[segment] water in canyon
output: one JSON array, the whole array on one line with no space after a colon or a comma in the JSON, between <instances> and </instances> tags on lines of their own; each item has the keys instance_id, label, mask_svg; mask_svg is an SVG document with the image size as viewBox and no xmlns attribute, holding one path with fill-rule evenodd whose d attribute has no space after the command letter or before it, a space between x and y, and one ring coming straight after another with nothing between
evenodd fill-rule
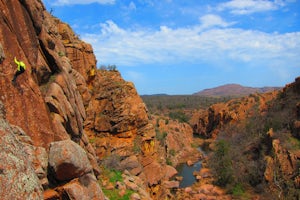
<instances>
[{"instance_id":1,"label":"water in canyon","mask_svg":"<svg viewBox=\"0 0 300 200\"><path fill-rule=\"evenodd\" d=\"M181 182L180 183L179 187L182 188L190 186L195 182L196 182L196 179L194 175L192 174L196 171L198 171L200 170L202 165L201 166L201 161L199 161L194 164L194 165L189 166L185 163L181 164L177 167L178 175L179 176L183 178Z\"/></svg>"}]
</instances>

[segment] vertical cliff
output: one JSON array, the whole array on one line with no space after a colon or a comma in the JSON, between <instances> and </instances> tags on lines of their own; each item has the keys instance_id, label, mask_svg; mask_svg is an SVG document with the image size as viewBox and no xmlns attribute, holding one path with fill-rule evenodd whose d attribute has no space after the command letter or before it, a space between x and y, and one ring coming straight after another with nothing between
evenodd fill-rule
<instances>
[{"instance_id":1,"label":"vertical cliff","mask_svg":"<svg viewBox=\"0 0 300 200\"><path fill-rule=\"evenodd\" d=\"M234 195L241 198L247 195L250 197L258 196L263 199L299 199L300 195L299 190L300 187L299 182L300 177L299 168L300 155L299 136L299 125L300 79L298 76L293 83L287 85L281 90L263 94L252 94L247 97L230 100L229 102L216 104L211 106L206 110L195 113L191 121L195 133L199 134L207 138L214 138L213 142L209 146L213 151L208 160L209 166L214 173L215 183L233 192L238 189L240 193Z\"/></svg>"},{"instance_id":2,"label":"vertical cliff","mask_svg":"<svg viewBox=\"0 0 300 200\"><path fill-rule=\"evenodd\" d=\"M91 45L82 42L69 26L48 13L40 0L25 0L15 1L5 0L0 2L0 96L1 106L4 110L1 115L1 135L5 138L0 140L1 155L0 159L9 159L10 155L18 157L18 167L12 171L6 170L15 164L10 162L0 167L0 173L1 183L9 178L12 172L23 187L5 199L15 196L19 200L23 194L34 195L33 199L62 199L66 198L77 199L105 199L96 177L102 175L99 167L99 163L105 164L109 158L118 157L117 164L118 169L127 172L123 175L131 180L139 180L140 184L137 189L129 180L127 187L132 188L144 199L158 198L164 198L171 195L169 186L164 186L177 171L171 166L167 165L163 145L159 145L156 136L155 128L149 120L146 107L132 83L124 81L117 70L96 70L95 75L91 75L90 70L96 66L96 60ZM24 62L27 67L25 72L18 76L15 83L11 82L16 70L15 58ZM0 190L1 194L10 189L8 185L3 185ZM12 146L12 150L6 151L6 146ZM27 177L31 177L32 182L28 182ZM19 154L12 151L25 152Z\"/></svg>"},{"instance_id":3,"label":"vertical cliff","mask_svg":"<svg viewBox=\"0 0 300 200\"><path fill-rule=\"evenodd\" d=\"M43 190L45 199L58 198L65 196L76 198L80 196L89 199L105 199L95 177L99 172L95 152L83 130L83 123L86 117L86 112L84 106L84 101L81 94L86 94L87 90L84 76L80 72L85 71L91 64L95 65L96 61L90 46L80 41L81 46L89 47L88 51L78 48L81 53L81 60L89 59L91 63L82 62L76 65L68 58L65 46L65 39L60 27L65 25L48 13L40 0L26 0L14 1L6 0L0 2L0 41L1 51L0 80L0 98L6 111L5 118L7 125L15 127L12 131L1 124L3 138L9 138L1 140L1 148L12 145L16 152L1 151L1 159L8 159L11 154L19 158L14 161L22 164L17 164L14 173L21 178L15 181L23 187L19 188L20 195L34 189L36 194L32 193L35 199L43 198L40 194ZM26 63L26 71L18 76L15 85L11 81L17 68L14 62L14 57ZM1 183L10 176L10 160L2 166ZM27 183L29 176L37 177L38 182L34 181ZM1 194L9 189L10 185L2 185ZM26 168L28 176L22 179L22 174ZM14 192L11 196L17 199L22 199ZM35 175L29 174L34 171ZM25 155L20 153L24 151Z\"/></svg>"},{"instance_id":4,"label":"vertical cliff","mask_svg":"<svg viewBox=\"0 0 300 200\"><path fill-rule=\"evenodd\" d=\"M44 28L42 22L44 9L39 1L34 1L30 2L26 1L1 1L0 4L1 11L0 32L1 43L5 57L5 58L1 64L0 72L1 78L0 88L1 100L4 104L7 110L7 120L12 123L19 126L32 137L36 145L47 146L49 142L53 141L54 133L45 103L43 97L36 79L36 74L30 73L36 69L39 73L41 67L44 66L48 68L48 72L50 73L50 69L43 51L41 50L39 36ZM23 60L27 66L27 70L22 76L18 77L17 84L14 86L11 82L13 76L16 70L16 66L13 61L15 56L16 58Z\"/></svg>"}]
</instances>

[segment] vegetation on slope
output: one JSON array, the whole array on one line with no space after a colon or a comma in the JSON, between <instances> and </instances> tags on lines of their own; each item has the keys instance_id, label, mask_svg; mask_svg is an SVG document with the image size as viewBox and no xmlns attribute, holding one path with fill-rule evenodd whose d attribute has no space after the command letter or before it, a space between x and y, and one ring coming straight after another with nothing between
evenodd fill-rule
<instances>
[{"instance_id":1,"label":"vegetation on slope","mask_svg":"<svg viewBox=\"0 0 300 200\"><path fill-rule=\"evenodd\" d=\"M151 111L149 112L154 112L166 110L185 109L193 110L194 109L204 109L213 104L227 101L233 97L228 96L220 97L206 97L191 95L142 95L141 97L146 104L148 109Z\"/></svg>"},{"instance_id":2,"label":"vegetation on slope","mask_svg":"<svg viewBox=\"0 0 300 200\"><path fill-rule=\"evenodd\" d=\"M293 90L288 88L283 92L279 93L278 97L268 103L268 107L267 111L263 116L259 113L256 106L252 107L254 115L241 123L233 125L227 125L220 133L214 149L215 150L209 161L209 166L213 169L216 180L216 184L227 188L229 192L245 198L251 194L258 194L267 199L275 199L284 197L286 199L300 199L300 192L295 183L295 178L299 176L299 170L300 164L299 159L296 164L295 169L289 176L283 169L277 154L274 149L274 140L278 139L282 147L287 150L288 155L294 152L300 152L300 139L293 136L292 124L297 118L296 110L297 104L300 100L300 95ZM273 186L270 182L266 181L267 158L274 160L274 167L272 168Z\"/></svg>"},{"instance_id":3,"label":"vegetation on slope","mask_svg":"<svg viewBox=\"0 0 300 200\"><path fill-rule=\"evenodd\" d=\"M155 115L166 116L172 119L177 120L180 122L188 122L191 117L194 110L207 109L211 105L221 102L225 102L233 98L229 96L219 97L207 97L191 95L143 95L141 96L147 107L150 113Z\"/></svg>"}]
</instances>

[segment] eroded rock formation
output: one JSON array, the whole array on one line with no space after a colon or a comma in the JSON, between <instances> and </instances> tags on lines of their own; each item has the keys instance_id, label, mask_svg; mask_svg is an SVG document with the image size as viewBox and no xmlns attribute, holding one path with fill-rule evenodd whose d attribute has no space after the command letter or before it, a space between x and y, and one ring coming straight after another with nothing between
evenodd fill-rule
<instances>
[{"instance_id":1,"label":"eroded rock formation","mask_svg":"<svg viewBox=\"0 0 300 200\"><path fill-rule=\"evenodd\" d=\"M6 118L9 123L20 129L22 134L18 134L25 142L25 152L30 155L29 160L24 161L24 168L29 169L33 168L39 181L31 177L32 184L27 189L28 191L36 187L36 196L42 198L41 192L47 189L46 198L52 195L61 197L67 193L76 199L81 195L90 197L92 187L96 199L104 199L101 189L97 183L95 175L100 173L95 152L83 130L83 123L86 117L83 98L85 98L88 90L85 81L84 73L75 69L87 70L91 63L80 63L74 69L73 64L67 56L65 37L61 31L63 26L68 26L47 12L41 1L26 0L13 2L8 0L0 2L1 13L0 26L1 61L0 72L0 97L6 110ZM72 176L65 177L57 176L52 171L48 171L48 156L50 159L52 168L53 154L48 151L64 155L57 147L49 149L50 143L63 140L76 142L80 150L73 152L75 157L79 156L84 152L84 161L79 168L89 170L80 170L76 167L72 168L67 167ZM13 61L14 57L24 62L27 67L26 71L17 78L16 84L11 83L16 67ZM91 47L88 52L81 49L81 60L88 59L92 52ZM92 184L74 184L84 177L89 177L87 182ZM22 165L14 170L17 176L22 174ZM27 188L26 178L16 181ZM78 166L72 158L67 165L72 166ZM91 46L77 40L77 44L72 45ZM66 145L64 151L72 151L71 145ZM2 140L0 145L9 145L8 141ZM94 55L90 61L95 65L96 61ZM20 143L13 141L14 145L22 147ZM14 152L20 154L24 151L19 149ZM81 188L77 195L74 188ZM7 184L0 189L8 190ZM8 152L4 151L4 156L9 156ZM10 136L5 131L4 136ZM70 184L65 182L70 180Z\"/></svg>"},{"instance_id":2,"label":"eroded rock formation","mask_svg":"<svg viewBox=\"0 0 300 200\"><path fill-rule=\"evenodd\" d=\"M33 142L24 133L20 128L14 127L6 121L5 110L1 101L0 104L0 152L0 194L2 199L43 199L43 189L41 184L40 184L38 176L33 167L34 154L30 154L29 149L33 148L31 144L22 143L18 137L22 137L26 138L29 142ZM32 159L28 159L29 156Z\"/></svg>"},{"instance_id":3,"label":"eroded rock formation","mask_svg":"<svg viewBox=\"0 0 300 200\"><path fill-rule=\"evenodd\" d=\"M219 132L222 127L231 123L238 123L252 116L253 114L258 112L262 114L266 111L268 101L274 99L278 93L278 91L273 91L273 92L262 94L252 94L247 97L234 99L229 101L225 103L221 103L215 104L211 106L206 110L202 110L195 112L190 121L191 126L192 125L194 133L203 136L207 138L216 138Z\"/></svg>"},{"instance_id":4,"label":"eroded rock formation","mask_svg":"<svg viewBox=\"0 0 300 200\"><path fill-rule=\"evenodd\" d=\"M131 177L140 178L141 191L135 195L150 198L159 194L159 198L167 196L170 186L169 180L177 171L171 166L167 165L166 160L160 153L165 149L157 142L155 128L151 123L145 105L137 93L132 83L124 81L118 71L97 70L95 77L90 77L88 73L90 69L96 66L96 60L91 45L82 42L69 26L47 12L41 1L27 0L13 2L6 0L0 2L0 62L0 98L7 111L5 116L8 123L19 141L12 140L21 155L17 155L22 160L24 156L22 152L23 147L30 158L14 171L16 177L22 174L23 167L27 169L28 176L32 176L33 183L27 191L34 189L30 195L35 195L38 200L44 192L44 199L56 199L68 197L75 199L105 199L96 178L101 173L98 164L104 157L116 155L120 158L118 165L121 169L127 169ZM26 71L17 78L16 84L11 83L16 67L13 61L14 57L24 62L27 67ZM6 129L2 133L4 138L11 135ZM1 146L10 145L7 140L1 140ZM25 179L21 179L19 184L28 185ZM3 151L4 158L8 156L9 152ZM3 186L2 191L9 189L7 185ZM152 169L157 169L158 173L154 173ZM149 194L144 194L147 189Z\"/></svg>"}]
</instances>

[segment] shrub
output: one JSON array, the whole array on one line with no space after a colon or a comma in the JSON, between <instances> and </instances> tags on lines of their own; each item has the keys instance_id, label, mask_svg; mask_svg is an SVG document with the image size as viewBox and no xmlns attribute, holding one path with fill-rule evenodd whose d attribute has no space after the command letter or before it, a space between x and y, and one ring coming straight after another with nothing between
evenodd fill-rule
<instances>
[{"instance_id":1,"label":"shrub","mask_svg":"<svg viewBox=\"0 0 300 200\"><path fill-rule=\"evenodd\" d=\"M109 199L114 200L130 200L130 196L135 192L131 190L129 190L127 189L125 194L122 197L119 193L119 190L114 188L114 189L109 190L109 189L102 188L102 190L106 197L107 196Z\"/></svg>"},{"instance_id":2,"label":"shrub","mask_svg":"<svg viewBox=\"0 0 300 200\"><path fill-rule=\"evenodd\" d=\"M125 194L122 196L118 193L121 191L116 188L110 189L105 189L105 187L102 187L103 192L109 199L122 200L130 200L130 196L135 192L127 189ZM103 175L109 178L109 181L114 184L114 183L119 182L123 182L122 172L117 170L105 168L103 170Z\"/></svg>"},{"instance_id":3,"label":"shrub","mask_svg":"<svg viewBox=\"0 0 300 200\"><path fill-rule=\"evenodd\" d=\"M104 65L102 65L98 68L101 70L103 70L108 71L106 70L111 71L117 71L117 69L116 65L106 65L108 66Z\"/></svg>"},{"instance_id":4,"label":"shrub","mask_svg":"<svg viewBox=\"0 0 300 200\"><path fill-rule=\"evenodd\" d=\"M233 188L231 192L234 196L242 196L245 192L245 191L241 183L237 183L239 184L236 184Z\"/></svg>"},{"instance_id":5,"label":"shrub","mask_svg":"<svg viewBox=\"0 0 300 200\"><path fill-rule=\"evenodd\" d=\"M56 79L57 74L53 73L55 74L51 74L48 78L48 79L44 84L40 85L40 90L44 96L46 94L50 86Z\"/></svg>"},{"instance_id":6,"label":"shrub","mask_svg":"<svg viewBox=\"0 0 300 200\"><path fill-rule=\"evenodd\" d=\"M173 164L170 158L166 158L166 164L172 166Z\"/></svg>"},{"instance_id":7,"label":"shrub","mask_svg":"<svg viewBox=\"0 0 300 200\"><path fill-rule=\"evenodd\" d=\"M142 143L142 139L138 137L136 137L134 141L133 152L137 154L138 154L142 151L141 148Z\"/></svg>"},{"instance_id":8,"label":"shrub","mask_svg":"<svg viewBox=\"0 0 300 200\"><path fill-rule=\"evenodd\" d=\"M169 152L170 155L175 156L176 155L176 151L173 149L172 148Z\"/></svg>"},{"instance_id":9,"label":"shrub","mask_svg":"<svg viewBox=\"0 0 300 200\"><path fill-rule=\"evenodd\" d=\"M118 181L122 182L123 180L122 176L122 172L117 170L111 170L109 176L110 179L109 179L111 183L114 183Z\"/></svg>"},{"instance_id":10,"label":"shrub","mask_svg":"<svg viewBox=\"0 0 300 200\"><path fill-rule=\"evenodd\" d=\"M102 160L102 163L105 168L113 170L117 170L120 169L120 164L119 164L121 159L119 155L115 154L111 154L113 155L108 156Z\"/></svg>"},{"instance_id":11,"label":"shrub","mask_svg":"<svg viewBox=\"0 0 300 200\"><path fill-rule=\"evenodd\" d=\"M177 111L175 112L171 112L169 113L169 117L174 120L178 120L180 122L188 122L189 119L188 118L185 114L185 113L181 111Z\"/></svg>"},{"instance_id":12,"label":"shrub","mask_svg":"<svg viewBox=\"0 0 300 200\"><path fill-rule=\"evenodd\" d=\"M109 71L117 71L117 69L116 65L108 65L107 67Z\"/></svg>"},{"instance_id":13,"label":"shrub","mask_svg":"<svg viewBox=\"0 0 300 200\"><path fill-rule=\"evenodd\" d=\"M216 184L220 186L225 186L233 182L233 172L232 163L229 154L229 149L230 147L228 142L224 140L219 140L216 145L216 150L212 159L211 161L210 159L210 164L215 174L216 180Z\"/></svg>"},{"instance_id":14,"label":"shrub","mask_svg":"<svg viewBox=\"0 0 300 200\"><path fill-rule=\"evenodd\" d=\"M60 52L59 50L58 55L61 57L65 56L65 53L61 51Z\"/></svg>"},{"instance_id":15,"label":"shrub","mask_svg":"<svg viewBox=\"0 0 300 200\"><path fill-rule=\"evenodd\" d=\"M156 131L156 139L161 143L159 144L164 145L165 141L165 139L168 134L167 132L160 132L157 128Z\"/></svg>"}]
</instances>

